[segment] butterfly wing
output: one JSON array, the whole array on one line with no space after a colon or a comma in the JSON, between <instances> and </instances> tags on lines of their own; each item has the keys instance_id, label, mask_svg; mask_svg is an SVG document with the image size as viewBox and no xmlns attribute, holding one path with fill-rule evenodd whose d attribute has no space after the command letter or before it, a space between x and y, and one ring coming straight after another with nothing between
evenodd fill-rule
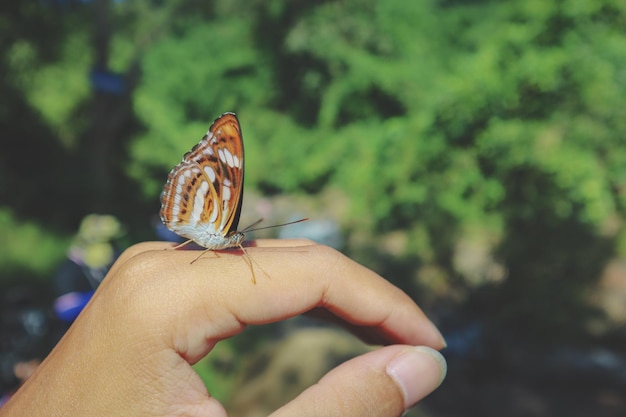
<instances>
[{"instance_id":1,"label":"butterfly wing","mask_svg":"<svg viewBox=\"0 0 626 417\"><path fill-rule=\"evenodd\" d=\"M244 157L243 142L239 121L234 113L226 113L216 119L200 142L184 155L182 162L172 169L161 196L161 220L169 229L206 247L203 243L203 236L208 234L226 236L236 231L241 210L243 191L244 167Z\"/></svg>"}]
</instances>

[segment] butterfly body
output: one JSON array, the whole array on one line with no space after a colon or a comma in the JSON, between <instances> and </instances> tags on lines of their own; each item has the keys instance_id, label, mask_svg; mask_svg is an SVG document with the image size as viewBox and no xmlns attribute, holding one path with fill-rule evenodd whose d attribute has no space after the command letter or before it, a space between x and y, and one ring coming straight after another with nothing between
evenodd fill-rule
<instances>
[{"instance_id":1,"label":"butterfly body","mask_svg":"<svg viewBox=\"0 0 626 417\"><path fill-rule=\"evenodd\" d=\"M184 155L183 161L173 168L169 174L161 198L160 218L167 228L181 236L193 241L204 248L212 250L241 246L245 236L242 232L237 231L243 195L244 161L243 142L239 121L234 113L226 113L215 120L200 142Z\"/></svg>"},{"instance_id":2,"label":"butterfly body","mask_svg":"<svg viewBox=\"0 0 626 417\"><path fill-rule=\"evenodd\" d=\"M180 226L169 229L181 236L191 240L206 249L213 250L225 249L235 247L239 247L245 239L245 234L241 232L236 231L225 236L203 225L192 228L187 226Z\"/></svg>"}]
</instances>

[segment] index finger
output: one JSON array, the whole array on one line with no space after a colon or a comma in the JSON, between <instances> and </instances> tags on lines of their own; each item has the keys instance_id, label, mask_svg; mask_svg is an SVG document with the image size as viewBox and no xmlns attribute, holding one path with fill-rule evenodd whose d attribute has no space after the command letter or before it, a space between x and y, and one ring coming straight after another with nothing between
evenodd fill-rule
<instances>
[{"instance_id":1,"label":"index finger","mask_svg":"<svg viewBox=\"0 0 626 417\"><path fill-rule=\"evenodd\" d=\"M149 265L153 275L158 275L159 285L165 285L159 291L185 293L187 303L180 307L178 324L187 317L189 309L207 313L207 303L212 303L210 315L204 319L216 323L217 307L236 320L225 326L226 320L220 320L220 326L209 329L206 338L222 339L240 331L236 326L275 322L313 310L323 309L352 326L370 330L381 336L383 342L430 346L440 350L445 344L440 333L408 295L372 271L353 261L334 249L309 242L299 240L282 242L290 246L276 246L277 241L262 241L260 247L247 247L246 252L253 262L249 266L240 253L208 253L192 264L190 262L199 255L197 251L162 250L167 244L153 242L130 250L130 258L140 257L141 273L145 277L145 266ZM257 271L256 285L252 284L250 266Z\"/></svg>"},{"instance_id":2,"label":"index finger","mask_svg":"<svg viewBox=\"0 0 626 417\"><path fill-rule=\"evenodd\" d=\"M276 257L261 251L250 251L255 260L265 268L267 263L277 270L271 273L271 279L279 292L290 293L301 305L311 307L305 311L312 311L314 315L335 321L337 317L354 333L370 342L386 344L397 343L429 346L439 350L445 346L443 337L422 311L407 294L373 271L355 262L336 250L321 245L314 244L307 246L300 246L290 249L292 256ZM245 306L240 307L241 314L248 314L252 319L255 303L251 302L251 311ZM303 283L308 290L299 288ZM276 308L282 308L279 302ZM301 269L308 264L309 268ZM278 266L272 263L279 262Z\"/></svg>"}]
</instances>

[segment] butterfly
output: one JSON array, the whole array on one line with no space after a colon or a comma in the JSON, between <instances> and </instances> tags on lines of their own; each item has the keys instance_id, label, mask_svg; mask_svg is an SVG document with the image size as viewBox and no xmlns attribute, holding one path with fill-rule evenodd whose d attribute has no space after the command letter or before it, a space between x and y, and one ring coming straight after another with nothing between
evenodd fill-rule
<instances>
[{"instance_id":1,"label":"butterfly","mask_svg":"<svg viewBox=\"0 0 626 417\"><path fill-rule=\"evenodd\" d=\"M184 246L192 241L206 249L192 263L201 257L206 251L240 247L252 269L250 258L242 245L246 232L263 228L252 229L261 219L241 231L237 231L243 198L244 164L244 148L240 123L235 113L226 112L216 119L198 144L183 156L183 160L170 171L161 196L160 219L167 228L188 240L176 247ZM269 227L275 227L307 220L303 219L297 221Z\"/></svg>"},{"instance_id":2,"label":"butterfly","mask_svg":"<svg viewBox=\"0 0 626 417\"><path fill-rule=\"evenodd\" d=\"M185 238L209 250L223 249L241 246L245 235L237 230L242 204L244 172L244 150L241 129L237 116L233 113L224 113L215 120L200 142L184 155L183 160L170 171L161 198L160 219L168 229Z\"/></svg>"}]
</instances>

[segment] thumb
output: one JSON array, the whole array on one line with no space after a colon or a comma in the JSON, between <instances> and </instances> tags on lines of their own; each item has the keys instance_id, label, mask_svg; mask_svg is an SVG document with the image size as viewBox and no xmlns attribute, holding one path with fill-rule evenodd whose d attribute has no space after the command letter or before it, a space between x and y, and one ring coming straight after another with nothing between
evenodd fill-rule
<instances>
[{"instance_id":1,"label":"thumb","mask_svg":"<svg viewBox=\"0 0 626 417\"><path fill-rule=\"evenodd\" d=\"M307 389L295 399L274 413L271 417L297 416L301 417L314 416L369 416L392 417L400 415L438 387L445 377L447 366L444 358L439 352L424 346L417 347L401 345L385 347L365 354L346 362L332 370L315 385Z\"/></svg>"}]
</instances>

